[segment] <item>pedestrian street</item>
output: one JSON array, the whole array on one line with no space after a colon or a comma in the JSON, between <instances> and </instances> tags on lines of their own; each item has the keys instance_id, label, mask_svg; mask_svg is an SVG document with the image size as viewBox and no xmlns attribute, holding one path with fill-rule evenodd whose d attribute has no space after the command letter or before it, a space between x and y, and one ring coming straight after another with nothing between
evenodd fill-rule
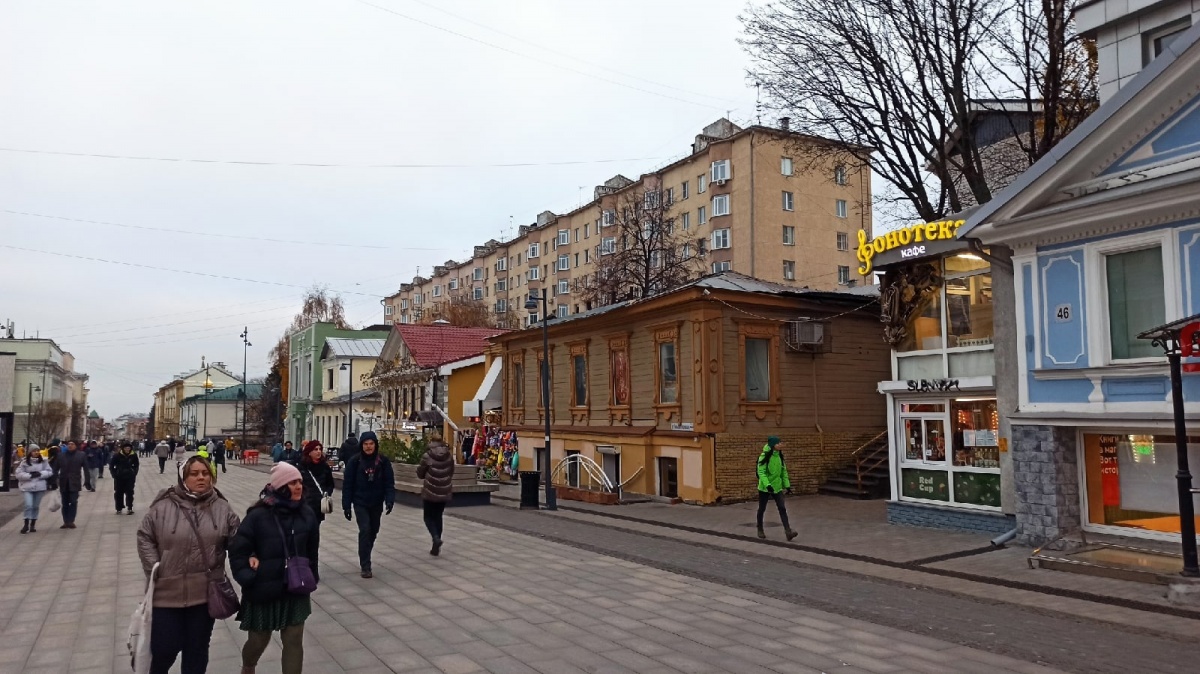
<instances>
[{"instance_id":1,"label":"pedestrian street","mask_svg":"<svg viewBox=\"0 0 1200 674\"><path fill-rule=\"evenodd\" d=\"M375 579L358 578L355 526L335 512L322 527L321 582L305 632L305 672L435 672L465 674L472 672L566 674L581 672L659 674L678 672L861 672L1046 672L1050 670L992 654L812 609L448 516L442 556L431 558L419 511L399 506L385 520L375 552ZM117 673L130 671L124 643L129 616L144 592L144 577L136 554L135 531L153 495L175 478L159 474L154 459L143 461L133 516L114 514L111 477L99 481L98 491L81 494L77 530L60 530L60 514L43 511L36 534L19 535L20 517L0 527L0 547L6 560L0 571L0 673ZM218 623L212 638L210 673L239 672L239 649L246 638L232 619ZM240 514L253 502L267 474L232 465L217 484ZM257 670L279 672L278 633Z\"/></svg>"}]
</instances>

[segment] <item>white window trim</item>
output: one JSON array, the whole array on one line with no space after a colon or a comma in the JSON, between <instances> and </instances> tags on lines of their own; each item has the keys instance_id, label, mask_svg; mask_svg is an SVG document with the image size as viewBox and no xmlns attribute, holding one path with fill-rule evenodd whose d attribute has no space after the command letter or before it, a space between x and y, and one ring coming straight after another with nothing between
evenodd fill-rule
<instances>
[{"instance_id":1,"label":"white window trim","mask_svg":"<svg viewBox=\"0 0 1200 674\"><path fill-rule=\"evenodd\" d=\"M558 282L557 287L557 294L569 294L569 282L564 280Z\"/></svg>"},{"instance_id":2,"label":"white window trim","mask_svg":"<svg viewBox=\"0 0 1200 674\"><path fill-rule=\"evenodd\" d=\"M722 195L713 195L711 203L712 210L711 217L720 217L729 215L731 212L731 208L730 199L728 194ZM718 212L717 203L720 203L724 205L724 212Z\"/></svg>"},{"instance_id":3,"label":"white window trim","mask_svg":"<svg viewBox=\"0 0 1200 674\"><path fill-rule=\"evenodd\" d=\"M527 270L527 280L540 280L540 267L534 266Z\"/></svg>"},{"instance_id":4,"label":"white window trim","mask_svg":"<svg viewBox=\"0 0 1200 674\"><path fill-rule=\"evenodd\" d=\"M557 259L556 268L559 272L560 271L570 270L570 259L569 255L559 255Z\"/></svg>"},{"instance_id":5,"label":"white window trim","mask_svg":"<svg viewBox=\"0 0 1200 674\"><path fill-rule=\"evenodd\" d=\"M442 294L442 285L435 285L433 288L433 297L440 297Z\"/></svg>"},{"instance_id":6,"label":"white window trim","mask_svg":"<svg viewBox=\"0 0 1200 674\"><path fill-rule=\"evenodd\" d=\"M530 259L540 257L540 242L535 242L529 244L526 257Z\"/></svg>"},{"instance_id":7,"label":"white window trim","mask_svg":"<svg viewBox=\"0 0 1200 674\"><path fill-rule=\"evenodd\" d=\"M795 261L789 260L783 260L783 275L785 280L795 281ZM790 265L790 277L789 274L789 263Z\"/></svg>"},{"instance_id":8,"label":"white window trim","mask_svg":"<svg viewBox=\"0 0 1200 674\"><path fill-rule=\"evenodd\" d=\"M600 250L602 255L607 255L615 253L616 249L616 237L603 237L601 243Z\"/></svg>"},{"instance_id":9,"label":"white window trim","mask_svg":"<svg viewBox=\"0 0 1200 674\"><path fill-rule=\"evenodd\" d=\"M557 231L557 241L558 245L566 245L570 243L570 229L562 229Z\"/></svg>"},{"instance_id":10,"label":"white window trim","mask_svg":"<svg viewBox=\"0 0 1200 674\"><path fill-rule=\"evenodd\" d=\"M385 305L385 316L388 315L392 315L394 312L394 306L390 304L386 304L388 305Z\"/></svg>"},{"instance_id":11,"label":"white window trim","mask_svg":"<svg viewBox=\"0 0 1200 674\"><path fill-rule=\"evenodd\" d=\"M1084 245L1084 281L1086 285L1085 302L1088 317L1095 317L1088 322L1096 328L1088 331L1088 367L1149 363L1163 363L1166 356L1128 359L1115 359L1111 357L1110 317L1107 304L1107 280L1105 256L1160 246L1163 268L1165 322L1171 322L1184 317L1183 299L1180 287L1179 268L1174 262L1179 259L1176 243L1175 229L1167 229L1100 241ZM1036 316L1038 324L1042 322L1042 316Z\"/></svg>"},{"instance_id":12,"label":"white window trim","mask_svg":"<svg viewBox=\"0 0 1200 674\"><path fill-rule=\"evenodd\" d=\"M795 246L795 226L783 225L782 228L782 243L786 246ZM791 236L789 241L788 232L789 229Z\"/></svg>"},{"instance_id":13,"label":"white window trim","mask_svg":"<svg viewBox=\"0 0 1200 674\"><path fill-rule=\"evenodd\" d=\"M473 289L473 300L482 300L484 296L483 288L477 287Z\"/></svg>"},{"instance_id":14,"label":"white window trim","mask_svg":"<svg viewBox=\"0 0 1200 674\"><path fill-rule=\"evenodd\" d=\"M479 281L484 279L484 271L482 267L474 267L473 270L473 280Z\"/></svg>"},{"instance_id":15,"label":"white window trim","mask_svg":"<svg viewBox=\"0 0 1200 674\"><path fill-rule=\"evenodd\" d=\"M781 195L782 209L786 212L794 212L795 208L795 197L794 192L782 191Z\"/></svg>"},{"instance_id":16,"label":"white window trim","mask_svg":"<svg viewBox=\"0 0 1200 674\"><path fill-rule=\"evenodd\" d=\"M710 267L713 273L718 273L721 271L731 271L731 261L714 261ZM722 266L722 269L717 269L718 265Z\"/></svg>"},{"instance_id":17,"label":"white window trim","mask_svg":"<svg viewBox=\"0 0 1200 674\"><path fill-rule=\"evenodd\" d=\"M602 227L607 227L615 224L616 212L612 209L606 209L602 211L601 224Z\"/></svg>"},{"instance_id":18,"label":"white window trim","mask_svg":"<svg viewBox=\"0 0 1200 674\"><path fill-rule=\"evenodd\" d=\"M710 182L716 182L725 181L731 179L731 165L729 159L713 161L710 166ZM720 169L721 177L718 177L718 169Z\"/></svg>"},{"instance_id":19,"label":"white window trim","mask_svg":"<svg viewBox=\"0 0 1200 674\"><path fill-rule=\"evenodd\" d=\"M721 228L719 229L714 229L710 236L710 250L722 250L731 248L731 243L730 228ZM723 233L724 245L717 245L717 238L719 233Z\"/></svg>"},{"instance_id":20,"label":"white window trim","mask_svg":"<svg viewBox=\"0 0 1200 674\"><path fill-rule=\"evenodd\" d=\"M848 218L849 213L848 204L846 200L839 199L835 201L835 216L839 218ZM841 213L838 213L839 205L843 207Z\"/></svg>"},{"instance_id":21,"label":"white window trim","mask_svg":"<svg viewBox=\"0 0 1200 674\"><path fill-rule=\"evenodd\" d=\"M457 290L459 286L458 278L453 278L455 279L450 279L448 286L448 290Z\"/></svg>"},{"instance_id":22,"label":"white window trim","mask_svg":"<svg viewBox=\"0 0 1200 674\"><path fill-rule=\"evenodd\" d=\"M835 239L836 239L835 243L838 251L849 251L849 232L840 232L840 231L836 233ZM845 246L841 246L841 240L843 237L845 240Z\"/></svg>"},{"instance_id":23,"label":"white window trim","mask_svg":"<svg viewBox=\"0 0 1200 674\"><path fill-rule=\"evenodd\" d=\"M788 176L794 176L794 161L789 157L781 157L780 164L781 175ZM786 166L786 170L784 170Z\"/></svg>"},{"instance_id":24,"label":"white window trim","mask_svg":"<svg viewBox=\"0 0 1200 674\"><path fill-rule=\"evenodd\" d=\"M496 271L507 271L507 257L503 257L498 259L496 263Z\"/></svg>"}]
</instances>

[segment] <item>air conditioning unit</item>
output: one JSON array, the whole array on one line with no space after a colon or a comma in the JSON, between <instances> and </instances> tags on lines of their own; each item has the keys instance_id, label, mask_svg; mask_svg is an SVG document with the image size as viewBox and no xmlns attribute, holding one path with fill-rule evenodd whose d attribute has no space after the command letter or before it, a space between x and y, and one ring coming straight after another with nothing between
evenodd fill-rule
<instances>
[{"instance_id":1,"label":"air conditioning unit","mask_svg":"<svg viewBox=\"0 0 1200 674\"><path fill-rule=\"evenodd\" d=\"M721 179L717 180L711 182L716 185L721 186L725 185L728 179Z\"/></svg>"},{"instance_id":2,"label":"air conditioning unit","mask_svg":"<svg viewBox=\"0 0 1200 674\"><path fill-rule=\"evenodd\" d=\"M829 350L827 335L827 323L823 321L802 318L788 322L785 340L785 344L788 350L796 352L823 353Z\"/></svg>"}]
</instances>

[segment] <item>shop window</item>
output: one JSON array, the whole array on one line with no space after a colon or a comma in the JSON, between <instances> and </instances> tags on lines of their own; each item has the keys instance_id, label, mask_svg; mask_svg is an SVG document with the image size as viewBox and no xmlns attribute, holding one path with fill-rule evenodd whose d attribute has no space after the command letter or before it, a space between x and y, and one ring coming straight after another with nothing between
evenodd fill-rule
<instances>
[{"instance_id":1,"label":"shop window","mask_svg":"<svg viewBox=\"0 0 1200 674\"><path fill-rule=\"evenodd\" d=\"M946 258L945 304L948 339L948 346L952 348L991 345L993 336L993 312L992 279L986 263L973 255L968 254Z\"/></svg>"},{"instance_id":2,"label":"shop window","mask_svg":"<svg viewBox=\"0 0 1200 674\"><path fill-rule=\"evenodd\" d=\"M1087 511L1089 524L1115 526L1147 532L1180 533L1179 511L1176 484L1177 459L1174 436L1124 432L1107 434L1084 433L1084 455ZM1200 437L1188 436L1187 449L1190 465L1200 465ZM1193 496L1194 504L1200 504L1200 498Z\"/></svg>"},{"instance_id":3,"label":"shop window","mask_svg":"<svg viewBox=\"0 0 1200 674\"><path fill-rule=\"evenodd\" d=\"M903 403L900 407L900 427L903 434L903 447L900 453L901 499L935 501L974 507L1000 508L1000 478L997 404L994 398L963 398L944 402Z\"/></svg>"},{"instance_id":4,"label":"shop window","mask_svg":"<svg viewBox=\"0 0 1200 674\"><path fill-rule=\"evenodd\" d=\"M677 459L672 457L658 457L659 496L670 498L678 498L678 478Z\"/></svg>"},{"instance_id":5,"label":"shop window","mask_svg":"<svg viewBox=\"0 0 1200 674\"><path fill-rule=\"evenodd\" d=\"M941 292L929 292L921 297L909 318L904 337L896 347L899 352L940 349L943 345L941 323Z\"/></svg>"},{"instance_id":6,"label":"shop window","mask_svg":"<svg viewBox=\"0 0 1200 674\"><path fill-rule=\"evenodd\" d=\"M1105 255L1105 262L1111 355L1112 360L1161 357L1162 351L1148 340L1137 340L1137 334L1166 322L1162 250L1160 246L1133 251Z\"/></svg>"}]
</instances>

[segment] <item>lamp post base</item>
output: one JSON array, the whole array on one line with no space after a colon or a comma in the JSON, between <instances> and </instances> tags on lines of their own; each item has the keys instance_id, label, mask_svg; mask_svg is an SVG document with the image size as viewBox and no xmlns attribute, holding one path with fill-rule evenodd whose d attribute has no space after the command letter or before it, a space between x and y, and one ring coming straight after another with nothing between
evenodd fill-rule
<instances>
[{"instance_id":1,"label":"lamp post base","mask_svg":"<svg viewBox=\"0 0 1200 674\"><path fill-rule=\"evenodd\" d=\"M545 491L545 509L551 511L557 511L557 489L551 484L547 484Z\"/></svg>"}]
</instances>

